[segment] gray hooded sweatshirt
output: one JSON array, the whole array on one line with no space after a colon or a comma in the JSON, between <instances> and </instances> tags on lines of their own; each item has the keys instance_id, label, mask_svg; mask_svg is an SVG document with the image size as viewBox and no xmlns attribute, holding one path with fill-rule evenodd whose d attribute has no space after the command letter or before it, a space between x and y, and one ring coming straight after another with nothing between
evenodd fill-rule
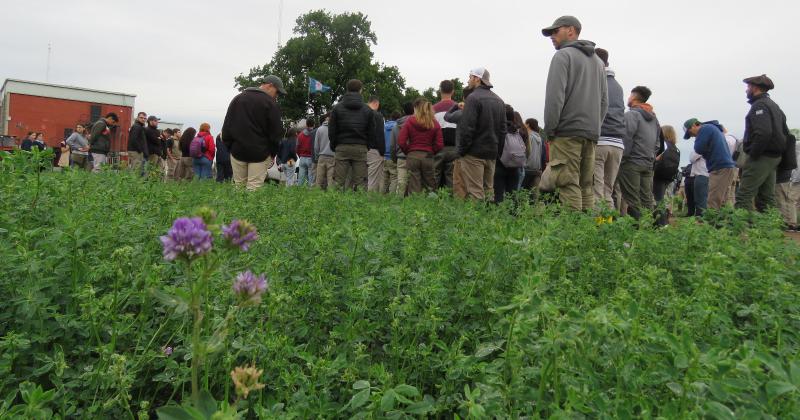
<instances>
[{"instance_id":1,"label":"gray hooded sweatshirt","mask_svg":"<svg viewBox=\"0 0 800 420\"><path fill-rule=\"evenodd\" d=\"M334 157L335 153L331 150L330 145L330 141L328 135L328 121L326 120L317 130L314 141L314 154L317 156L323 156Z\"/></svg>"},{"instance_id":2,"label":"gray hooded sweatshirt","mask_svg":"<svg viewBox=\"0 0 800 420\"><path fill-rule=\"evenodd\" d=\"M656 115L639 107L635 107L625 113L626 134L624 138L624 149L622 162L630 162L639 166L652 168L657 154L660 147L659 136L660 127Z\"/></svg>"},{"instance_id":3,"label":"gray hooded sweatshirt","mask_svg":"<svg viewBox=\"0 0 800 420\"><path fill-rule=\"evenodd\" d=\"M597 141L600 135L600 129L608 109L608 91L605 68L603 62L595 53L595 43L584 40L579 40L564 43L553 57L548 74L544 115L545 129L548 138L561 137L580 137Z\"/></svg>"}]
</instances>

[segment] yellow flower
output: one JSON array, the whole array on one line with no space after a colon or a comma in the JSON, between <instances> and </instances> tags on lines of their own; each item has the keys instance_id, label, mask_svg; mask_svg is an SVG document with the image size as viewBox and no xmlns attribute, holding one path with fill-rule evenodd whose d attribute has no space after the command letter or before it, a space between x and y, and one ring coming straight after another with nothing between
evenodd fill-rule
<instances>
[{"instance_id":1,"label":"yellow flower","mask_svg":"<svg viewBox=\"0 0 800 420\"><path fill-rule=\"evenodd\" d=\"M231 372L231 376L234 383L237 395L247 398L250 392L262 389L266 386L258 381L264 370L257 369L255 366L249 366L247 367L237 367Z\"/></svg>"}]
</instances>

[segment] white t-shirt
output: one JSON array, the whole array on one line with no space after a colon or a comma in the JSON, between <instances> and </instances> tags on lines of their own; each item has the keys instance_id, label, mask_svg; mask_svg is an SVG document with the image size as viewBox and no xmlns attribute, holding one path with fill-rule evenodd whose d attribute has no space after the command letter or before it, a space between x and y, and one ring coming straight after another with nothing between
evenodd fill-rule
<instances>
[{"instance_id":1,"label":"white t-shirt","mask_svg":"<svg viewBox=\"0 0 800 420\"><path fill-rule=\"evenodd\" d=\"M702 155L695 153L697 152L692 151L690 155L690 160L692 164L692 167L690 176L704 176L708 177L709 173L707 169L706 162Z\"/></svg>"},{"instance_id":2,"label":"white t-shirt","mask_svg":"<svg viewBox=\"0 0 800 420\"><path fill-rule=\"evenodd\" d=\"M731 156L732 156L736 149L736 148L738 141L733 135L729 134L725 134L725 138L728 145Z\"/></svg>"}]
</instances>

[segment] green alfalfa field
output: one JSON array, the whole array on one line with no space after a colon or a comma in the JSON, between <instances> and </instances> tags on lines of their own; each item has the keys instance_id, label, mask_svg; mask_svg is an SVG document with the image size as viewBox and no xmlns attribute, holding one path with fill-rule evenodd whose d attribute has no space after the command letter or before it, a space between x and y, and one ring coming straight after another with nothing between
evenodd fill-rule
<instances>
[{"instance_id":1,"label":"green alfalfa field","mask_svg":"<svg viewBox=\"0 0 800 420\"><path fill-rule=\"evenodd\" d=\"M727 210L700 223L685 218L662 230L621 217L615 221L512 200L498 206L452 200L446 193L400 198L361 193L338 193L270 185L251 193L213 182L167 183L122 172L37 172L26 159L6 156L0 166L0 418L541 418L800 418L800 247L782 236L777 215L752 216ZM161 240L177 218L203 215L213 236L213 250L191 260L165 261ZM235 220L249 220L260 236L246 251L226 246L219 228ZM268 286L258 301L244 301L231 290L238 273L265 274ZM230 373L249 367L249 390L246 397Z\"/></svg>"}]
</instances>

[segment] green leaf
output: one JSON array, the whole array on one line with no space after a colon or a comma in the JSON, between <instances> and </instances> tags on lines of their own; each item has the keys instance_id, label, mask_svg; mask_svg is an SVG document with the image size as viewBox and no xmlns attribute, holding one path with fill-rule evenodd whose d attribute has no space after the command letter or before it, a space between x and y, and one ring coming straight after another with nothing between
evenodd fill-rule
<instances>
[{"instance_id":1,"label":"green leaf","mask_svg":"<svg viewBox=\"0 0 800 420\"><path fill-rule=\"evenodd\" d=\"M399 394L410 398L414 398L420 396L420 394L416 387L406 384L402 384L395 387L394 390Z\"/></svg>"},{"instance_id":2,"label":"green leaf","mask_svg":"<svg viewBox=\"0 0 800 420\"><path fill-rule=\"evenodd\" d=\"M395 403L395 391L390 389L385 392L381 399L381 404L380 406L382 411L386 412L394 409Z\"/></svg>"},{"instance_id":3,"label":"green leaf","mask_svg":"<svg viewBox=\"0 0 800 420\"><path fill-rule=\"evenodd\" d=\"M177 314L182 314L187 312L189 304L187 300L179 296L169 294L158 289L152 288L150 291L154 298L163 304L163 305L174 309Z\"/></svg>"},{"instance_id":4,"label":"green leaf","mask_svg":"<svg viewBox=\"0 0 800 420\"><path fill-rule=\"evenodd\" d=\"M684 392L684 390L683 386L677 383L673 382L670 382L665 385L676 395L679 396L683 396Z\"/></svg>"},{"instance_id":5,"label":"green leaf","mask_svg":"<svg viewBox=\"0 0 800 420\"><path fill-rule=\"evenodd\" d=\"M487 356L503 348L501 347L505 342L505 340L500 340L495 342L485 343L481 344L475 352L474 356L478 358L482 358Z\"/></svg>"},{"instance_id":6,"label":"green leaf","mask_svg":"<svg viewBox=\"0 0 800 420\"><path fill-rule=\"evenodd\" d=\"M773 380L766 383L765 387L767 394L770 399L773 399L782 395L796 390L797 389L793 384L781 381L775 381Z\"/></svg>"},{"instance_id":7,"label":"green leaf","mask_svg":"<svg viewBox=\"0 0 800 420\"><path fill-rule=\"evenodd\" d=\"M410 414L418 415L422 415L434 411L433 400L431 397L426 395L423 400L410 405L406 407L405 411Z\"/></svg>"},{"instance_id":8,"label":"green leaf","mask_svg":"<svg viewBox=\"0 0 800 420\"><path fill-rule=\"evenodd\" d=\"M368 381L364 380L358 380L360 381L356 381L353 385L352 388L356 390L368 388L370 387L370 383Z\"/></svg>"},{"instance_id":9,"label":"green leaf","mask_svg":"<svg viewBox=\"0 0 800 420\"><path fill-rule=\"evenodd\" d=\"M176 406L166 406L168 407L163 407L156 410L157 415L159 420L195 420L194 418L185 408Z\"/></svg>"},{"instance_id":10,"label":"green leaf","mask_svg":"<svg viewBox=\"0 0 800 420\"><path fill-rule=\"evenodd\" d=\"M705 404L706 414L716 419L721 420L731 420L735 419L734 413L726 406L718 402L714 401L710 401Z\"/></svg>"},{"instance_id":11,"label":"green leaf","mask_svg":"<svg viewBox=\"0 0 800 420\"><path fill-rule=\"evenodd\" d=\"M360 391L353 396L349 402L349 406L353 409L359 408L365 404L369 400L370 396L370 389L368 388Z\"/></svg>"},{"instance_id":12,"label":"green leaf","mask_svg":"<svg viewBox=\"0 0 800 420\"><path fill-rule=\"evenodd\" d=\"M675 367L679 369L684 369L688 368L689 363L688 358L685 353L679 353L675 356L674 363Z\"/></svg>"},{"instance_id":13,"label":"green leaf","mask_svg":"<svg viewBox=\"0 0 800 420\"><path fill-rule=\"evenodd\" d=\"M198 404L196 406L197 410L201 412L205 417L210 419L214 414L214 413L218 411L217 402L208 390L205 389L200 392Z\"/></svg>"}]
</instances>

